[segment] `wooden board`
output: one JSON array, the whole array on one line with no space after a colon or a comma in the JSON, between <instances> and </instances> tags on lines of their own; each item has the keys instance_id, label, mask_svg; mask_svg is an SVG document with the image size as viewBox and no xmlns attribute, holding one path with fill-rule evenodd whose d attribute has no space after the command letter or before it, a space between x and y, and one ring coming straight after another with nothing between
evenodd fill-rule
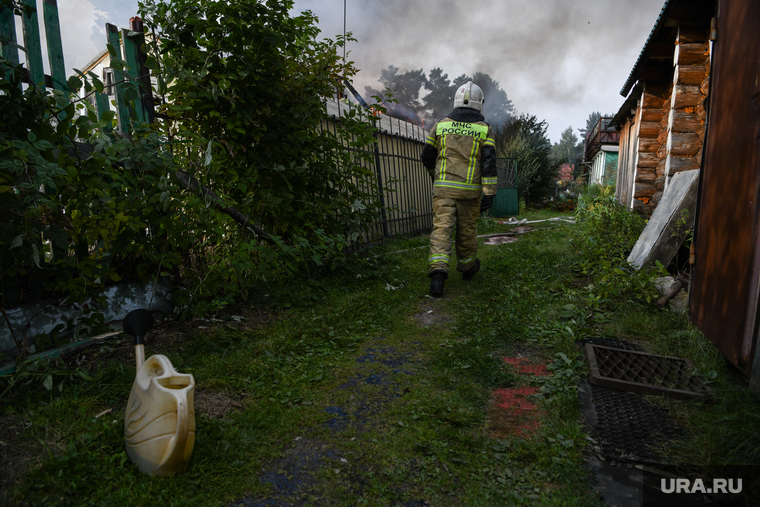
<instances>
[{"instance_id":1,"label":"wooden board","mask_svg":"<svg viewBox=\"0 0 760 507\"><path fill-rule=\"evenodd\" d=\"M35 9L29 16L23 15L23 24L24 42L26 49L27 68L30 72L32 83L44 89L45 82L39 25L37 13ZM36 0L24 0L24 6L36 7Z\"/></svg>"},{"instance_id":2,"label":"wooden board","mask_svg":"<svg viewBox=\"0 0 760 507\"><path fill-rule=\"evenodd\" d=\"M61 40L60 25L56 0L44 0L43 5L43 15L44 19L48 53L49 65L50 65L53 88L57 90L68 92L68 87L66 83L66 76L63 51Z\"/></svg>"},{"instance_id":3,"label":"wooden board","mask_svg":"<svg viewBox=\"0 0 760 507\"><path fill-rule=\"evenodd\" d=\"M674 176L629 256L627 260L638 269L653 265L656 260L667 266L686 237L688 230L692 227L695 213L699 174L699 170L678 173ZM686 224L678 225L679 220L686 218ZM682 209L688 211L688 216L682 213Z\"/></svg>"}]
</instances>

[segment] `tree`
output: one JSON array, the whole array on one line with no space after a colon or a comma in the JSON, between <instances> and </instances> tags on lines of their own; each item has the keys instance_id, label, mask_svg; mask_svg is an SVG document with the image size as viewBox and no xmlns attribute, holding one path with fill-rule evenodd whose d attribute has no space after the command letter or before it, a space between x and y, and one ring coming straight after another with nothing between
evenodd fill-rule
<instances>
[{"instance_id":1,"label":"tree","mask_svg":"<svg viewBox=\"0 0 760 507\"><path fill-rule=\"evenodd\" d=\"M573 132L573 128L570 126L562 132L560 141L552 146L551 154L554 160L560 163L577 164L581 162L583 154L583 144Z\"/></svg>"},{"instance_id":2,"label":"tree","mask_svg":"<svg viewBox=\"0 0 760 507\"><path fill-rule=\"evenodd\" d=\"M511 117L504 123L501 133L497 135L497 157L513 158L517 160L518 180L518 192L529 202L534 199L540 199L549 196L555 187L559 164L550 157L551 143L546 136L547 124L545 120L540 121L533 115L523 114L518 117Z\"/></svg>"},{"instance_id":3,"label":"tree","mask_svg":"<svg viewBox=\"0 0 760 507\"><path fill-rule=\"evenodd\" d=\"M429 118L436 120L450 111L452 107L453 99L457 86L449 81L448 74L444 74L441 68L434 68L430 72L424 88L429 92L422 100L425 115Z\"/></svg>"},{"instance_id":4,"label":"tree","mask_svg":"<svg viewBox=\"0 0 760 507\"><path fill-rule=\"evenodd\" d=\"M579 129L583 139L589 133L590 133L598 122L598 121L602 116L600 112L596 111L589 114L589 116L586 121L585 129Z\"/></svg>"},{"instance_id":5,"label":"tree","mask_svg":"<svg viewBox=\"0 0 760 507\"><path fill-rule=\"evenodd\" d=\"M198 269L198 278L204 280L208 292L237 290L281 267L321 265L326 257L339 258L349 236L358 239L365 225L374 220L377 202L361 184L372 175L362 164L362 148L372 142L371 130L358 108L336 125L337 134L320 127L328 117L321 100L333 95L344 79L351 79L356 71L351 62L344 64L339 49L344 41L319 40L315 17L308 11L291 18L292 1L229 0L221 3L202 0L145 0L139 9L147 27L157 30L158 40L151 49L152 68L158 74L159 93L167 97L167 104L160 113L164 121L158 125L184 174L176 172L184 186L214 191L186 192L186 198L194 213L188 228L204 231L204 247L194 246L201 255L211 252L212 258ZM275 245L262 243L261 236L231 220L219 206L219 199L260 226L275 240ZM345 150L343 140L351 138L355 151Z\"/></svg>"},{"instance_id":6,"label":"tree","mask_svg":"<svg viewBox=\"0 0 760 507\"><path fill-rule=\"evenodd\" d=\"M427 78L422 70L414 70L398 75L398 67L391 65L380 73L379 83L392 92L393 100L384 103L389 115L419 124L438 119L451 111L453 107L453 101L457 88L471 80L483 90L486 102L483 112L486 121L498 130L512 114L513 106L505 91L487 73L477 72L472 77L462 74L451 81L441 68L433 68ZM369 96L382 96L381 92L367 85L364 92ZM420 92L423 88L429 92L420 99Z\"/></svg>"}]
</instances>

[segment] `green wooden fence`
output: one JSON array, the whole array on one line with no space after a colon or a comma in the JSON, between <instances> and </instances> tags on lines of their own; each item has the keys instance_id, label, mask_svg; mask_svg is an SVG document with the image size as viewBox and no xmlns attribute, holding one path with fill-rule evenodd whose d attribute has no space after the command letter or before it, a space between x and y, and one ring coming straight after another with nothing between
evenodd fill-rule
<instances>
[{"instance_id":1,"label":"green wooden fence","mask_svg":"<svg viewBox=\"0 0 760 507\"><path fill-rule=\"evenodd\" d=\"M45 29L50 76L44 73L40 30L36 0L23 0L24 11L21 15L23 31L23 46L18 43L15 15L11 8L0 8L0 44L3 58L13 64L23 63L27 73L25 81L28 85L58 90L66 94L79 92L70 87L66 75L57 0L42 0L42 17ZM119 133L128 136L131 120L150 121L153 117L151 92L149 78L145 79L147 72L141 50L144 40L140 21L139 30L121 29L111 24L106 23L107 43L114 68L116 97L115 102ZM94 92L97 111L100 116L110 109L108 97L105 93ZM19 57L19 50L25 55L22 61Z\"/></svg>"},{"instance_id":2,"label":"green wooden fence","mask_svg":"<svg viewBox=\"0 0 760 507\"><path fill-rule=\"evenodd\" d=\"M69 81L66 76L58 8L56 0L41 0L41 18L44 25L50 74L46 74L43 65L43 51L40 26L40 13L35 0L23 0L23 12L19 15L10 8L0 8L0 55L8 62L15 65L21 64L25 70L24 84L43 90L56 90L62 93L66 101L79 92L73 79ZM114 83L117 125L117 132L123 136L129 136L130 122L134 120L150 121L153 116L149 77L144 67L145 56L140 53L144 40L141 24L133 27L139 30L121 29L106 23L107 46L111 55L111 63L118 77ZM30 296L47 296L45 260L42 267L31 266L27 279L16 277L12 279L4 278L2 295L6 304L15 304ZM95 107L99 116L111 109L108 95L94 91ZM87 157L93 146L81 143L75 143L81 155ZM53 259L64 257L66 253L53 248ZM22 37L18 36L16 27L17 19L21 17ZM87 101L81 101L90 107Z\"/></svg>"}]
</instances>

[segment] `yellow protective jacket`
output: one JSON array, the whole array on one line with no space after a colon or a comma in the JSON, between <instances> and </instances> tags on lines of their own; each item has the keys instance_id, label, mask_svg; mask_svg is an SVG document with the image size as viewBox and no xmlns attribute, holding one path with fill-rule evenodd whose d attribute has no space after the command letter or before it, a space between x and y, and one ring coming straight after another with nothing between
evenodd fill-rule
<instances>
[{"instance_id":1,"label":"yellow protective jacket","mask_svg":"<svg viewBox=\"0 0 760 507\"><path fill-rule=\"evenodd\" d=\"M493 129L485 122L481 113L472 109L458 108L439 120L431 127L421 156L423 164L433 178L434 196L456 199L474 199L482 195L495 195L497 179L495 143L495 135Z\"/></svg>"}]
</instances>

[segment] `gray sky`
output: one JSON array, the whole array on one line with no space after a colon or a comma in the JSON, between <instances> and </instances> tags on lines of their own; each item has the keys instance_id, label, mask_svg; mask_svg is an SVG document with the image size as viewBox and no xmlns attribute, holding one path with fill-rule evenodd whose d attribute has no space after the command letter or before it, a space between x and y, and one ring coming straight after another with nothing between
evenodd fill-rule
<instances>
[{"instance_id":1,"label":"gray sky","mask_svg":"<svg viewBox=\"0 0 760 507\"><path fill-rule=\"evenodd\" d=\"M379 71L393 64L403 71L441 67L451 80L462 73L486 72L507 92L518 113L529 113L547 121L549 138L555 143L567 127L582 128L590 112L615 113L625 100L619 94L664 4L664 0L500 0L493 2L479 2L443 0L346 0L346 28L358 40L348 46L349 56L360 70L355 83L360 93L366 84L378 88ZM125 28L137 9L137 0L58 0L66 68L82 67L105 47L105 21ZM344 0L295 0L295 11L312 10L319 18L323 38L343 34Z\"/></svg>"}]
</instances>

